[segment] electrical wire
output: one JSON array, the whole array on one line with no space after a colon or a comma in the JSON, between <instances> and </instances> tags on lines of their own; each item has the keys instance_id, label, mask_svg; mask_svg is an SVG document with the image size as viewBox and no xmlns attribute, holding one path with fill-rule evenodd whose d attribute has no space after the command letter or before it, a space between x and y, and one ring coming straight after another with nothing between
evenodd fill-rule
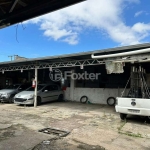
<instances>
[{"instance_id":1,"label":"electrical wire","mask_svg":"<svg viewBox=\"0 0 150 150\"><path fill-rule=\"evenodd\" d=\"M121 98L123 96L128 84L131 78L131 74L130 76L124 89L121 95Z\"/></svg>"},{"instance_id":2,"label":"electrical wire","mask_svg":"<svg viewBox=\"0 0 150 150\"><path fill-rule=\"evenodd\" d=\"M150 94L149 89L145 80L143 72L142 71L142 76L144 84L145 89L146 91L146 95L147 93L148 98L150 98Z\"/></svg>"},{"instance_id":3,"label":"electrical wire","mask_svg":"<svg viewBox=\"0 0 150 150\"><path fill-rule=\"evenodd\" d=\"M137 78L139 82L140 80L140 88L141 86L140 90L141 88L142 98L150 98L150 92L147 84L144 76L144 74L141 70L143 69L140 70L136 73L138 73L138 77ZM135 92L135 87L136 85L138 91L139 89L139 85L137 85L139 84L135 85L135 81L133 87L131 87L131 97L132 95L136 96L135 94L136 90ZM122 93L121 98L123 96L128 84L130 80L132 75L131 75L128 80L126 85ZM139 91L136 92L138 93L137 97L139 97Z\"/></svg>"},{"instance_id":4,"label":"electrical wire","mask_svg":"<svg viewBox=\"0 0 150 150\"><path fill-rule=\"evenodd\" d=\"M145 97L144 85L142 75L142 73L139 69L139 77L141 85L142 98L146 98Z\"/></svg>"},{"instance_id":5,"label":"electrical wire","mask_svg":"<svg viewBox=\"0 0 150 150\"><path fill-rule=\"evenodd\" d=\"M19 44L18 37L17 38L18 35L18 25L20 24L17 24L16 27L16 40Z\"/></svg>"}]
</instances>

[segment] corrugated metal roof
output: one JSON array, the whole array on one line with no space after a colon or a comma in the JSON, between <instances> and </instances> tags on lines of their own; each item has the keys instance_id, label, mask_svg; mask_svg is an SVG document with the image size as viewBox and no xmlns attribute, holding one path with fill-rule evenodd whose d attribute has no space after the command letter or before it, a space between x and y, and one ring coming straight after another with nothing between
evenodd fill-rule
<instances>
[{"instance_id":1,"label":"corrugated metal roof","mask_svg":"<svg viewBox=\"0 0 150 150\"><path fill-rule=\"evenodd\" d=\"M43 62L48 61L55 62L55 61L57 62L61 60L61 61L74 60L91 59L91 54L103 55L106 54L112 54L120 52L124 52L137 50L141 49L150 48L150 43L143 43L145 44L141 44L126 46L113 48L98 50L91 51L78 53L68 54L55 56L51 56L35 58L24 60L14 61L2 62L1 61L0 66L7 65L16 64L18 65L19 63L24 64L34 63L38 61L45 61Z\"/></svg>"}]
</instances>

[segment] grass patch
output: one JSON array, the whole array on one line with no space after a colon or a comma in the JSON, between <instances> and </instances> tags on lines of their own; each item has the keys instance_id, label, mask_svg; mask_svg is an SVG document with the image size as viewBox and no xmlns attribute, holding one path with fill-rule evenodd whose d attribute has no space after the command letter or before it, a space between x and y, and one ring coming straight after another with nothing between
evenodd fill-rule
<instances>
[{"instance_id":1,"label":"grass patch","mask_svg":"<svg viewBox=\"0 0 150 150\"><path fill-rule=\"evenodd\" d=\"M134 134L135 133L130 133L124 132L126 133L119 131L118 133L122 134L133 137L139 138L143 138L141 134L140 133Z\"/></svg>"},{"instance_id":2,"label":"grass patch","mask_svg":"<svg viewBox=\"0 0 150 150\"><path fill-rule=\"evenodd\" d=\"M120 126L118 128L118 133L121 134L126 135L131 137L142 138L143 138L141 134L139 133L136 134L131 132L122 132L121 130L124 126L126 124L126 120L124 121L122 121Z\"/></svg>"},{"instance_id":3,"label":"grass patch","mask_svg":"<svg viewBox=\"0 0 150 150\"><path fill-rule=\"evenodd\" d=\"M119 133L120 129L121 130L126 123L126 119L125 121L122 121L120 126L117 128Z\"/></svg>"}]
</instances>

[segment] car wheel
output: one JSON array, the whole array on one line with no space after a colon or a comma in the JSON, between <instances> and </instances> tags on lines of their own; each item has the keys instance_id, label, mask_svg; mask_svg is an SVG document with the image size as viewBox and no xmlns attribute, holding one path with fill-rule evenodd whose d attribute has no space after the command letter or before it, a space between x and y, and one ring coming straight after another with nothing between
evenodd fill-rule
<instances>
[{"instance_id":1,"label":"car wheel","mask_svg":"<svg viewBox=\"0 0 150 150\"><path fill-rule=\"evenodd\" d=\"M37 104L38 106L41 105L41 97L37 97Z\"/></svg>"},{"instance_id":2,"label":"car wheel","mask_svg":"<svg viewBox=\"0 0 150 150\"><path fill-rule=\"evenodd\" d=\"M12 96L11 98L10 96L9 103L14 103L14 96Z\"/></svg>"},{"instance_id":3,"label":"car wheel","mask_svg":"<svg viewBox=\"0 0 150 150\"><path fill-rule=\"evenodd\" d=\"M116 103L116 99L113 97L109 97L107 100L107 104L110 106L114 106Z\"/></svg>"},{"instance_id":4,"label":"car wheel","mask_svg":"<svg viewBox=\"0 0 150 150\"><path fill-rule=\"evenodd\" d=\"M150 116L147 116L146 118L146 122L149 123L150 123Z\"/></svg>"},{"instance_id":5,"label":"car wheel","mask_svg":"<svg viewBox=\"0 0 150 150\"><path fill-rule=\"evenodd\" d=\"M125 120L127 116L127 114L120 113L120 116L121 120Z\"/></svg>"},{"instance_id":6,"label":"car wheel","mask_svg":"<svg viewBox=\"0 0 150 150\"><path fill-rule=\"evenodd\" d=\"M58 98L58 101L61 102L62 102L64 97L63 94L60 94Z\"/></svg>"}]
</instances>

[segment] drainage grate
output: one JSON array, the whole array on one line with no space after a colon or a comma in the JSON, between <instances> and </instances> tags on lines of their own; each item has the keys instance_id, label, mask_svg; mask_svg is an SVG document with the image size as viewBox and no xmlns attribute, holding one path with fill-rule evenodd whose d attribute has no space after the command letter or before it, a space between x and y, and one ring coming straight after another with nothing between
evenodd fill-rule
<instances>
[{"instance_id":1,"label":"drainage grate","mask_svg":"<svg viewBox=\"0 0 150 150\"><path fill-rule=\"evenodd\" d=\"M70 132L57 129L51 128L46 128L39 130L39 132L43 132L42 133L55 135L60 137L64 137L68 135Z\"/></svg>"}]
</instances>

